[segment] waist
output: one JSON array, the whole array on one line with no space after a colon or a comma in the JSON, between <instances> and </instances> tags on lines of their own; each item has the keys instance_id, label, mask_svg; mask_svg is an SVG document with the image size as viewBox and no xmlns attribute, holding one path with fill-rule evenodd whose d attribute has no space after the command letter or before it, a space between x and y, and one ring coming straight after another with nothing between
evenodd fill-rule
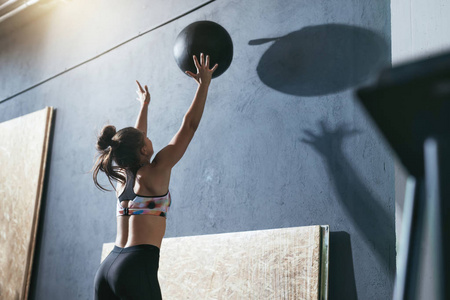
<instances>
[{"instance_id":1,"label":"waist","mask_svg":"<svg viewBox=\"0 0 450 300\"><path fill-rule=\"evenodd\" d=\"M148 244L138 244L140 245L135 245L123 248L116 245L114 247L112 251L112 252L119 253L123 253L140 251L144 251L155 252L159 253L160 252L160 248L154 245Z\"/></svg>"},{"instance_id":2,"label":"waist","mask_svg":"<svg viewBox=\"0 0 450 300\"><path fill-rule=\"evenodd\" d=\"M165 234L166 226L166 218L163 218L155 216L130 216L126 218L118 216L117 219L118 224L116 240L116 245L125 246L130 246L142 244L150 244L159 247Z\"/></svg>"}]
</instances>

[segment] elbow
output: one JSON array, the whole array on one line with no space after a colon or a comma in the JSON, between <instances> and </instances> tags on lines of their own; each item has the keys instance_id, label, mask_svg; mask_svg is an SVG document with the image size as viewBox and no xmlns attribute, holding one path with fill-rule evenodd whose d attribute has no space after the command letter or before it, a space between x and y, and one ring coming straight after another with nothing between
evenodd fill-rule
<instances>
[{"instance_id":1,"label":"elbow","mask_svg":"<svg viewBox=\"0 0 450 300\"><path fill-rule=\"evenodd\" d=\"M190 129L195 132L198 128L199 124L198 122L196 123L191 123L189 126Z\"/></svg>"}]
</instances>

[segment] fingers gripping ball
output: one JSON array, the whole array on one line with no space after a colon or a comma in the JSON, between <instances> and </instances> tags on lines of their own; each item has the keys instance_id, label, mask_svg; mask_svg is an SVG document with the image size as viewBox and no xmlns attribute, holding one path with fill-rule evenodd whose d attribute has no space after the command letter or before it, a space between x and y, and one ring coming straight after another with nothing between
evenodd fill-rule
<instances>
[{"instance_id":1,"label":"fingers gripping ball","mask_svg":"<svg viewBox=\"0 0 450 300\"><path fill-rule=\"evenodd\" d=\"M196 68L192 59L193 55L200 57L200 52L210 56L210 66L214 66L217 62L218 66L211 78L217 77L224 73L231 64L233 53L233 46L231 38L227 31L219 24L209 21L198 21L189 25L180 32L176 39L174 47L174 57L179 67L183 72L188 71L196 73Z\"/></svg>"}]
</instances>

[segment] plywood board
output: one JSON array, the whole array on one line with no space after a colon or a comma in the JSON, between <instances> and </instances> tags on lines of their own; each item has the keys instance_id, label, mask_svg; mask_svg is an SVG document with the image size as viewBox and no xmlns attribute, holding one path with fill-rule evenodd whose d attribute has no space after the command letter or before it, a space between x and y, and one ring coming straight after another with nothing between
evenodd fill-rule
<instances>
[{"instance_id":1,"label":"plywood board","mask_svg":"<svg viewBox=\"0 0 450 300\"><path fill-rule=\"evenodd\" d=\"M0 299L27 299L28 289L30 280L38 218L42 193L53 108L48 107L44 109L0 124L0 205L1 209L0 218L0 253Z\"/></svg>"},{"instance_id":2,"label":"plywood board","mask_svg":"<svg viewBox=\"0 0 450 300\"><path fill-rule=\"evenodd\" d=\"M159 279L164 299L168 300L173 299L294 299L298 300L307 299L327 299L328 281L328 226L310 226L301 227L254 231L209 235L169 238L163 240L160 260ZM102 260L106 257L113 247L112 243L103 245Z\"/></svg>"}]
</instances>

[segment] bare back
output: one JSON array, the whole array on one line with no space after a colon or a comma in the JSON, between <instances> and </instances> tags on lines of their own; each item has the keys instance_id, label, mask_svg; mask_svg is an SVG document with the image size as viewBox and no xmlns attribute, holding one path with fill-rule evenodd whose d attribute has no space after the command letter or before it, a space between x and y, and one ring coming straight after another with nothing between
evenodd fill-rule
<instances>
[{"instance_id":1,"label":"bare back","mask_svg":"<svg viewBox=\"0 0 450 300\"><path fill-rule=\"evenodd\" d=\"M194 63L197 69L197 75L187 70L187 74L197 82L198 86L193 100L182 121L181 127L166 147L160 150L155 156L152 162L139 169L136 175L136 180L133 189L136 194L144 196L158 196L166 194L168 191L171 171L174 165L182 158L198 127L202 116L213 72L218 68L217 63L213 68L209 69L209 58L208 54L205 61L203 52L201 53L199 62L196 56L193 57ZM117 230L116 245L120 247L127 247L140 244L151 244L160 247L165 232L166 224L166 217L146 215L117 216ZM147 86L143 89L138 81L139 90L138 93L141 104L141 108L136 123L135 128L139 130L147 137L147 126L148 106L150 102L150 95ZM140 162L149 162L153 154L153 147L151 141L145 137L143 146L139 149L140 157ZM122 201L122 207L128 207L129 201ZM118 185L116 190L121 191L125 188L122 185Z\"/></svg>"},{"instance_id":2,"label":"bare back","mask_svg":"<svg viewBox=\"0 0 450 300\"><path fill-rule=\"evenodd\" d=\"M164 236L166 227L166 217L147 215L132 215L130 216L117 216L117 234L115 244L120 247L128 247L141 244L149 244L154 245L160 248L162 240ZM158 196L166 194L168 192L170 177L170 171L159 170L153 162L139 169L137 173L133 190L136 194L144 196ZM119 182L117 186L118 195L123 191L125 186ZM121 201L122 208L128 207L130 201Z\"/></svg>"}]
</instances>

